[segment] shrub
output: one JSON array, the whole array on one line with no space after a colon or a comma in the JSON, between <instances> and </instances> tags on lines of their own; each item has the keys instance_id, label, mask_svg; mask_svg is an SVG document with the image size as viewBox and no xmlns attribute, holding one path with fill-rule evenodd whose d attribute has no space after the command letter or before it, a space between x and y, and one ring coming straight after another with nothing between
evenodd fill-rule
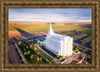
<instances>
[{"instance_id":1,"label":"shrub","mask_svg":"<svg viewBox=\"0 0 100 72\"><path fill-rule=\"evenodd\" d=\"M24 55L27 55L27 52L25 50Z\"/></svg>"},{"instance_id":2,"label":"shrub","mask_svg":"<svg viewBox=\"0 0 100 72\"><path fill-rule=\"evenodd\" d=\"M37 61L39 61L39 57L38 56Z\"/></svg>"},{"instance_id":3,"label":"shrub","mask_svg":"<svg viewBox=\"0 0 100 72\"><path fill-rule=\"evenodd\" d=\"M31 43L30 47L31 49L33 45Z\"/></svg>"},{"instance_id":4,"label":"shrub","mask_svg":"<svg viewBox=\"0 0 100 72\"><path fill-rule=\"evenodd\" d=\"M34 44L34 47L36 47L36 44Z\"/></svg>"},{"instance_id":5,"label":"shrub","mask_svg":"<svg viewBox=\"0 0 100 72\"><path fill-rule=\"evenodd\" d=\"M30 54L30 51L28 51L28 54Z\"/></svg>"},{"instance_id":6,"label":"shrub","mask_svg":"<svg viewBox=\"0 0 100 72\"><path fill-rule=\"evenodd\" d=\"M42 61L42 57L40 57L41 62Z\"/></svg>"},{"instance_id":7,"label":"shrub","mask_svg":"<svg viewBox=\"0 0 100 72\"><path fill-rule=\"evenodd\" d=\"M37 49L35 46L34 48L35 52Z\"/></svg>"},{"instance_id":8,"label":"shrub","mask_svg":"<svg viewBox=\"0 0 100 72\"><path fill-rule=\"evenodd\" d=\"M28 46L25 47L28 48Z\"/></svg>"},{"instance_id":9,"label":"shrub","mask_svg":"<svg viewBox=\"0 0 100 72\"><path fill-rule=\"evenodd\" d=\"M38 39L37 43L40 44L40 41Z\"/></svg>"},{"instance_id":10,"label":"shrub","mask_svg":"<svg viewBox=\"0 0 100 72\"><path fill-rule=\"evenodd\" d=\"M54 55L55 53L55 51L51 51L53 52Z\"/></svg>"},{"instance_id":11,"label":"shrub","mask_svg":"<svg viewBox=\"0 0 100 72\"><path fill-rule=\"evenodd\" d=\"M31 54L30 59L32 59L33 58L33 54Z\"/></svg>"},{"instance_id":12,"label":"shrub","mask_svg":"<svg viewBox=\"0 0 100 72\"><path fill-rule=\"evenodd\" d=\"M43 46L42 42L40 45L41 46Z\"/></svg>"},{"instance_id":13,"label":"shrub","mask_svg":"<svg viewBox=\"0 0 100 72\"><path fill-rule=\"evenodd\" d=\"M78 62L74 60L70 63L72 64L76 64Z\"/></svg>"},{"instance_id":14,"label":"shrub","mask_svg":"<svg viewBox=\"0 0 100 72\"><path fill-rule=\"evenodd\" d=\"M74 51L77 52L79 51L77 47Z\"/></svg>"},{"instance_id":15,"label":"shrub","mask_svg":"<svg viewBox=\"0 0 100 72\"><path fill-rule=\"evenodd\" d=\"M86 58L86 59L90 64L92 61L92 56L91 55L87 55Z\"/></svg>"},{"instance_id":16,"label":"shrub","mask_svg":"<svg viewBox=\"0 0 100 72\"><path fill-rule=\"evenodd\" d=\"M59 55L57 55L57 58L59 58Z\"/></svg>"},{"instance_id":17,"label":"shrub","mask_svg":"<svg viewBox=\"0 0 100 72\"><path fill-rule=\"evenodd\" d=\"M59 60L60 61L63 59L60 57Z\"/></svg>"},{"instance_id":18,"label":"shrub","mask_svg":"<svg viewBox=\"0 0 100 72\"><path fill-rule=\"evenodd\" d=\"M24 62L24 59L21 59L22 62Z\"/></svg>"},{"instance_id":19,"label":"shrub","mask_svg":"<svg viewBox=\"0 0 100 72\"><path fill-rule=\"evenodd\" d=\"M81 55L80 54L79 59L82 59L83 57L83 55Z\"/></svg>"},{"instance_id":20,"label":"shrub","mask_svg":"<svg viewBox=\"0 0 100 72\"><path fill-rule=\"evenodd\" d=\"M46 39L46 37L43 37L43 39Z\"/></svg>"},{"instance_id":21,"label":"shrub","mask_svg":"<svg viewBox=\"0 0 100 72\"><path fill-rule=\"evenodd\" d=\"M19 45L23 42L19 41L18 44Z\"/></svg>"},{"instance_id":22,"label":"shrub","mask_svg":"<svg viewBox=\"0 0 100 72\"><path fill-rule=\"evenodd\" d=\"M66 58L69 58L67 55Z\"/></svg>"}]
</instances>

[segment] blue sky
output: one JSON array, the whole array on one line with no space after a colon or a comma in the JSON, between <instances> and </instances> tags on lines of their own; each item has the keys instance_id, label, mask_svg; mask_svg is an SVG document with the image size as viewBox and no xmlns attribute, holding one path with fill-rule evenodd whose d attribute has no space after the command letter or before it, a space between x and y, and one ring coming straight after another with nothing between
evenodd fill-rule
<instances>
[{"instance_id":1,"label":"blue sky","mask_svg":"<svg viewBox=\"0 0 100 72\"><path fill-rule=\"evenodd\" d=\"M92 9L90 8L10 8L9 11L9 21L21 21L36 22L48 22L46 21L50 22L48 21L57 22L91 22L92 15L91 17L92 13Z\"/></svg>"}]
</instances>

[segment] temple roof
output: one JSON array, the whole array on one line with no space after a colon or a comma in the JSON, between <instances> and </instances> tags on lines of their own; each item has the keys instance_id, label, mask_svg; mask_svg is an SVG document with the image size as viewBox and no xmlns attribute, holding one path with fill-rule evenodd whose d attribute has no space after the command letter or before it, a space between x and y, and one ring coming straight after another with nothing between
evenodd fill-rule
<instances>
[{"instance_id":1,"label":"temple roof","mask_svg":"<svg viewBox=\"0 0 100 72\"><path fill-rule=\"evenodd\" d=\"M58 41L68 38L72 38L69 36L62 35L60 34L56 34L56 33L52 35L49 35L49 38L51 38L55 40L59 40Z\"/></svg>"}]
</instances>

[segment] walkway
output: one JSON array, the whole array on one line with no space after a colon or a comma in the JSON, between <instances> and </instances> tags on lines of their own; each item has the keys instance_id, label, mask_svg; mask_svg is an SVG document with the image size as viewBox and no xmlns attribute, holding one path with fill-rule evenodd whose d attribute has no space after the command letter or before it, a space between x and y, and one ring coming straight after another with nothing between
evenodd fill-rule
<instances>
[{"instance_id":1,"label":"walkway","mask_svg":"<svg viewBox=\"0 0 100 72\"><path fill-rule=\"evenodd\" d=\"M25 58L24 57L24 56L19 48L16 43L14 44L16 45L18 52L19 52L21 57L24 61L25 64L27 64L27 62Z\"/></svg>"},{"instance_id":2,"label":"walkway","mask_svg":"<svg viewBox=\"0 0 100 72\"><path fill-rule=\"evenodd\" d=\"M38 47L40 49L50 57L59 63L61 63L56 59L58 58L55 58L42 49L38 44L36 44Z\"/></svg>"}]
</instances>

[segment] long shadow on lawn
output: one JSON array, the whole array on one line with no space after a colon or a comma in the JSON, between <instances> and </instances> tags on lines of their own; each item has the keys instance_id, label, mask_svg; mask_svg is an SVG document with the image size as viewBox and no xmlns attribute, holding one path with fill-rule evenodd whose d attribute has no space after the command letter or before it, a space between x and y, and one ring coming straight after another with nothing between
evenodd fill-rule
<instances>
[{"instance_id":1,"label":"long shadow on lawn","mask_svg":"<svg viewBox=\"0 0 100 72\"><path fill-rule=\"evenodd\" d=\"M23 37L26 37L33 36L33 35L21 29L15 27L16 30L20 32Z\"/></svg>"}]
</instances>

